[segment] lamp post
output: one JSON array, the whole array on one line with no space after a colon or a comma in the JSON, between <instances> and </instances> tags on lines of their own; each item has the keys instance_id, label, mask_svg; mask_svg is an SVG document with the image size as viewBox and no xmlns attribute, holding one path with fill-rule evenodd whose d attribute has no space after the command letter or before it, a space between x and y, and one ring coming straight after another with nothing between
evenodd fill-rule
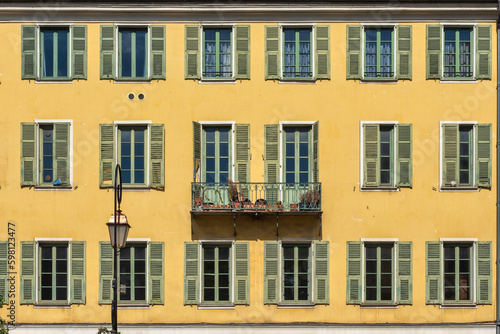
<instances>
[{"instance_id":1,"label":"lamp post","mask_svg":"<svg viewBox=\"0 0 500 334\"><path fill-rule=\"evenodd\" d=\"M114 195L114 212L107 224L109 231L111 244L114 251L113 285L112 316L112 332L117 333L117 313L118 291L118 286L117 277L118 273L117 252L117 247L121 248L125 247L126 242L130 226L128 223L127 218L122 212L120 208L122 197L122 187L121 168L119 164L116 164L115 170Z\"/></svg>"}]
</instances>

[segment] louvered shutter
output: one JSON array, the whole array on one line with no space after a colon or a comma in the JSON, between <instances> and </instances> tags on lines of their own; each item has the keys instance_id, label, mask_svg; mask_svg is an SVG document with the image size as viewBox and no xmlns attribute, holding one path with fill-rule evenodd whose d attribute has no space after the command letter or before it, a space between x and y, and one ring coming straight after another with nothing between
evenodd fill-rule
<instances>
[{"instance_id":1,"label":"louvered shutter","mask_svg":"<svg viewBox=\"0 0 500 334\"><path fill-rule=\"evenodd\" d=\"M280 30L279 26L265 26L265 80L271 80L278 79L281 77L280 62L280 40L279 36Z\"/></svg>"},{"instance_id":2,"label":"louvered shutter","mask_svg":"<svg viewBox=\"0 0 500 334\"><path fill-rule=\"evenodd\" d=\"M477 30L476 49L476 79L491 79L491 75L492 71L491 69L492 55L491 49L492 33L492 29L491 25L478 25L476 29Z\"/></svg>"},{"instance_id":3,"label":"louvered shutter","mask_svg":"<svg viewBox=\"0 0 500 334\"><path fill-rule=\"evenodd\" d=\"M492 304L492 260L491 247L492 243L488 241L489 242L477 242L477 260L476 264L477 272L477 304Z\"/></svg>"},{"instance_id":4,"label":"louvered shutter","mask_svg":"<svg viewBox=\"0 0 500 334\"><path fill-rule=\"evenodd\" d=\"M36 123L21 123L21 186L34 186L36 183L36 167L37 169L36 154L37 139L36 132Z\"/></svg>"},{"instance_id":5,"label":"louvered shutter","mask_svg":"<svg viewBox=\"0 0 500 334\"><path fill-rule=\"evenodd\" d=\"M234 298L235 304L249 305L249 242L235 242L234 246L235 248L235 285L234 283L235 291L235 296Z\"/></svg>"},{"instance_id":6,"label":"louvered shutter","mask_svg":"<svg viewBox=\"0 0 500 334\"><path fill-rule=\"evenodd\" d=\"M441 304L441 291L442 287L441 278L441 242L426 242L426 304Z\"/></svg>"},{"instance_id":7,"label":"louvered shutter","mask_svg":"<svg viewBox=\"0 0 500 334\"><path fill-rule=\"evenodd\" d=\"M362 285L361 268L361 262L362 242L348 241L347 244L347 280L346 303L349 304L361 304L361 297L362 299L361 290Z\"/></svg>"},{"instance_id":8,"label":"louvered shutter","mask_svg":"<svg viewBox=\"0 0 500 334\"><path fill-rule=\"evenodd\" d=\"M86 267L85 263L86 245L85 241L70 241L71 253L71 297L70 299L72 304L85 304L86 298Z\"/></svg>"},{"instance_id":9,"label":"louvered shutter","mask_svg":"<svg viewBox=\"0 0 500 334\"><path fill-rule=\"evenodd\" d=\"M398 179L397 185L400 187L412 187L412 124L399 124L397 127L397 181Z\"/></svg>"},{"instance_id":10,"label":"louvered shutter","mask_svg":"<svg viewBox=\"0 0 500 334\"><path fill-rule=\"evenodd\" d=\"M184 245L185 267L184 276L184 305L193 305L198 304L200 299L199 274L199 248L200 246L198 242L185 242Z\"/></svg>"},{"instance_id":11,"label":"louvered shutter","mask_svg":"<svg viewBox=\"0 0 500 334\"><path fill-rule=\"evenodd\" d=\"M150 71L152 79L166 79L165 68L166 61L165 40L165 25L152 25L151 28L151 41L150 39L151 47L151 66Z\"/></svg>"},{"instance_id":12,"label":"louvered shutter","mask_svg":"<svg viewBox=\"0 0 500 334\"><path fill-rule=\"evenodd\" d=\"M87 79L87 26L85 25L71 25L72 45L72 79Z\"/></svg>"},{"instance_id":13,"label":"louvered shutter","mask_svg":"<svg viewBox=\"0 0 500 334\"><path fill-rule=\"evenodd\" d=\"M364 141L363 143L364 147L363 172L364 176L363 185L367 187L375 187L379 185L379 154L378 150L379 138L379 124L363 124L364 132Z\"/></svg>"},{"instance_id":14,"label":"louvered shutter","mask_svg":"<svg viewBox=\"0 0 500 334\"><path fill-rule=\"evenodd\" d=\"M150 132L150 186L153 187L164 188L164 124L152 124L149 126Z\"/></svg>"},{"instance_id":15,"label":"louvered shutter","mask_svg":"<svg viewBox=\"0 0 500 334\"><path fill-rule=\"evenodd\" d=\"M2 299L4 304L8 304L9 284L8 280L9 278L8 251L8 241L0 241L0 295Z\"/></svg>"},{"instance_id":16,"label":"louvered shutter","mask_svg":"<svg viewBox=\"0 0 500 334\"><path fill-rule=\"evenodd\" d=\"M54 123L55 154L54 155L55 162L56 178L60 179L63 185L70 186L70 123Z\"/></svg>"},{"instance_id":17,"label":"louvered shutter","mask_svg":"<svg viewBox=\"0 0 500 334\"><path fill-rule=\"evenodd\" d=\"M99 265L99 304L111 304L113 297L113 288L112 290L113 273L114 251L112 247L110 242L99 242L99 256L100 260Z\"/></svg>"},{"instance_id":18,"label":"louvered shutter","mask_svg":"<svg viewBox=\"0 0 500 334\"><path fill-rule=\"evenodd\" d=\"M280 269L279 260L279 248L280 246L278 242L274 241L265 241L264 244L264 304L277 304L279 301L280 286L279 277L279 267Z\"/></svg>"},{"instance_id":19,"label":"louvered shutter","mask_svg":"<svg viewBox=\"0 0 500 334\"><path fill-rule=\"evenodd\" d=\"M319 121L317 121L313 124L312 128L313 132L313 182L319 182Z\"/></svg>"},{"instance_id":20,"label":"louvered shutter","mask_svg":"<svg viewBox=\"0 0 500 334\"><path fill-rule=\"evenodd\" d=\"M317 79L330 79L330 25L318 25L314 27L316 40L315 41L315 63L316 67L315 72Z\"/></svg>"},{"instance_id":21,"label":"louvered shutter","mask_svg":"<svg viewBox=\"0 0 500 334\"><path fill-rule=\"evenodd\" d=\"M114 176L115 152L114 144L115 144L115 124L100 124L100 187L104 188L108 187L113 187Z\"/></svg>"},{"instance_id":22,"label":"louvered shutter","mask_svg":"<svg viewBox=\"0 0 500 334\"><path fill-rule=\"evenodd\" d=\"M412 242L398 242L397 245L398 256L397 261L397 300L398 304L407 305L412 305Z\"/></svg>"},{"instance_id":23,"label":"louvered shutter","mask_svg":"<svg viewBox=\"0 0 500 334\"><path fill-rule=\"evenodd\" d=\"M162 305L164 302L164 242L149 242L149 303L154 305L158 304Z\"/></svg>"},{"instance_id":24,"label":"louvered shutter","mask_svg":"<svg viewBox=\"0 0 500 334\"><path fill-rule=\"evenodd\" d=\"M185 28L185 79L200 79L200 47L199 42L201 29L199 25L186 25Z\"/></svg>"},{"instance_id":25,"label":"louvered shutter","mask_svg":"<svg viewBox=\"0 0 500 334\"><path fill-rule=\"evenodd\" d=\"M265 125L265 133L264 137L265 142L264 147L265 180L266 183L270 183L266 186L265 195L266 202L273 204L277 202L278 198L279 169L279 124L271 124L269 125Z\"/></svg>"},{"instance_id":26,"label":"louvered shutter","mask_svg":"<svg viewBox=\"0 0 500 334\"><path fill-rule=\"evenodd\" d=\"M477 154L476 167L476 178L478 187L485 187L489 188L492 184L491 169L491 146L491 124L477 124L476 149Z\"/></svg>"},{"instance_id":27,"label":"louvered shutter","mask_svg":"<svg viewBox=\"0 0 500 334\"><path fill-rule=\"evenodd\" d=\"M116 62L115 47L116 44L115 39L115 26L111 25L101 25L100 28L101 32L100 49L100 79L115 79L115 60Z\"/></svg>"},{"instance_id":28,"label":"louvered shutter","mask_svg":"<svg viewBox=\"0 0 500 334\"><path fill-rule=\"evenodd\" d=\"M442 163L443 175L442 184L448 187L452 185L453 180L458 187L459 182L458 175L459 168L458 167L458 124L443 124L443 165Z\"/></svg>"},{"instance_id":29,"label":"louvered shutter","mask_svg":"<svg viewBox=\"0 0 500 334\"><path fill-rule=\"evenodd\" d=\"M236 25L235 29L236 37L236 68L235 79L250 79L250 26L246 25Z\"/></svg>"},{"instance_id":30,"label":"louvered shutter","mask_svg":"<svg viewBox=\"0 0 500 334\"><path fill-rule=\"evenodd\" d=\"M236 140L236 175L235 180L241 183L245 183L250 181L250 124L236 124L235 128L236 130L235 136Z\"/></svg>"},{"instance_id":31,"label":"louvered shutter","mask_svg":"<svg viewBox=\"0 0 500 334\"><path fill-rule=\"evenodd\" d=\"M400 25L396 27L397 35L397 79L412 79L412 26L408 25Z\"/></svg>"},{"instance_id":32,"label":"louvered shutter","mask_svg":"<svg viewBox=\"0 0 500 334\"><path fill-rule=\"evenodd\" d=\"M21 272L20 277L20 304L34 304L35 300L35 285L36 281L35 272L35 245L36 245L34 241L21 241L21 263L20 268Z\"/></svg>"},{"instance_id":33,"label":"louvered shutter","mask_svg":"<svg viewBox=\"0 0 500 334\"><path fill-rule=\"evenodd\" d=\"M361 25L347 25L347 69L346 73L347 75L347 79L362 79L361 65L362 61L361 44L361 38L362 30Z\"/></svg>"},{"instance_id":34,"label":"louvered shutter","mask_svg":"<svg viewBox=\"0 0 500 334\"><path fill-rule=\"evenodd\" d=\"M201 164L201 133L202 129L201 125L197 122L193 122L193 181L196 182L200 182Z\"/></svg>"},{"instance_id":35,"label":"louvered shutter","mask_svg":"<svg viewBox=\"0 0 500 334\"><path fill-rule=\"evenodd\" d=\"M21 63L22 65L22 79L37 79L37 68L38 58L36 38L37 33L37 29L35 25L22 25L21 27L22 35L21 33L22 55Z\"/></svg>"},{"instance_id":36,"label":"louvered shutter","mask_svg":"<svg viewBox=\"0 0 500 334\"><path fill-rule=\"evenodd\" d=\"M329 304L329 241L314 241L314 281L315 291L314 300L315 304Z\"/></svg>"},{"instance_id":37,"label":"louvered shutter","mask_svg":"<svg viewBox=\"0 0 500 334\"><path fill-rule=\"evenodd\" d=\"M441 33L442 27L439 25L426 25L427 33L427 40L426 69L426 79L441 79Z\"/></svg>"}]
</instances>

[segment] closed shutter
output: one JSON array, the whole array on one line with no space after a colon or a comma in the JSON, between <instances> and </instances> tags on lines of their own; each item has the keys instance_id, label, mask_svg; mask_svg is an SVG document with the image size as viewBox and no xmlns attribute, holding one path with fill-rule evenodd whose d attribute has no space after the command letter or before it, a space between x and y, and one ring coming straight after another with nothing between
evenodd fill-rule
<instances>
[{"instance_id":1,"label":"closed shutter","mask_svg":"<svg viewBox=\"0 0 500 334\"><path fill-rule=\"evenodd\" d=\"M70 299L72 304L85 304L86 298L86 267L85 263L86 245L86 241L70 241L71 251L71 297Z\"/></svg>"},{"instance_id":2,"label":"closed shutter","mask_svg":"<svg viewBox=\"0 0 500 334\"><path fill-rule=\"evenodd\" d=\"M457 186L459 183L458 174L459 170L458 165L458 124L444 124L443 127L443 165L442 163L443 175L442 184L448 187L452 185L452 180Z\"/></svg>"},{"instance_id":3,"label":"closed shutter","mask_svg":"<svg viewBox=\"0 0 500 334\"><path fill-rule=\"evenodd\" d=\"M9 280L8 250L8 241L0 241L0 297L4 304L8 304L8 297L9 285L8 278Z\"/></svg>"},{"instance_id":4,"label":"closed shutter","mask_svg":"<svg viewBox=\"0 0 500 334\"><path fill-rule=\"evenodd\" d=\"M491 247L492 243L488 241L489 242L477 242L477 260L476 264L477 270L477 304L492 304L492 258Z\"/></svg>"},{"instance_id":5,"label":"closed shutter","mask_svg":"<svg viewBox=\"0 0 500 334\"><path fill-rule=\"evenodd\" d=\"M265 26L265 80L271 80L278 79L281 77L280 62L280 40L279 36L280 30L279 26Z\"/></svg>"},{"instance_id":6,"label":"closed shutter","mask_svg":"<svg viewBox=\"0 0 500 334\"><path fill-rule=\"evenodd\" d=\"M37 136L36 135L36 123L21 123L21 186L34 186L36 183L36 170L37 166L36 157Z\"/></svg>"},{"instance_id":7,"label":"closed shutter","mask_svg":"<svg viewBox=\"0 0 500 334\"><path fill-rule=\"evenodd\" d=\"M236 39L236 71L235 79L250 79L250 26L246 25L238 25L235 27Z\"/></svg>"},{"instance_id":8,"label":"closed shutter","mask_svg":"<svg viewBox=\"0 0 500 334\"><path fill-rule=\"evenodd\" d=\"M346 73L347 75L347 79L362 79L361 65L362 61L361 46L361 38L362 30L361 25L348 25L347 28L347 69Z\"/></svg>"},{"instance_id":9,"label":"closed shutter","mask_svg":"<svg viewBox=\"0 0 500 334\"><path fill-rule=\"evenodd\" d=\"M408 25L401 25L396 27L397 35L397 79L412 79L412 26Z\"/></svg>"},{"instance_id":10,"label":"closed shutter","mask_svg":"<svg viewBox=\"0 0 500 334\"><path fill-rule=\"evenodd\" d=\"M316 66L315 73L317 79L330 79L330 25L318 25L314 27L315 31L315 61Z\"/></svg>"},{"instance_id":11,"label":"closed shutter","mask_svg":"<svg viewBox=\"0 0 500 334\"><path fill-rule=\"evenodd\" d=\"M476 54L476 79L491 79L492 75L491 65L492 59L491 45L492 35L492 29L491 25L477 25L477 36L476 43L477 41Z\"/></svg>"},{"instance_id":12,"label":"closed shutter","mask_svg":"<svg viewBox=\"0 0 500 334\"><path fill-rule=\"evenodd\" d=\"M35 302L35 259L35 247L36 243L33 241L21 241L21 263L20 268L21 272L20 277L20 304L34 304Z\"/></svg>"},{"instance_id":13,"label":"closed shutter","mask_svg":"<svg viewBox=\"0 0 500 334\"><path fill-rule=\"evenodd\" d=\"M397 127L397 178L398 180L397 185L400 187L412 187L412 124L399 124Z\"/></svg>"},{"instance_id":14,"label":"closed shutter","mask_svg":"<svg viewBox=\"0 0 500 334\"><path fill-rule=\"evenodd\" d=\"M72 41L72 79L87 79L87 25L75 25L71 27Z\"/></svg>"},{"instance_id":15,"label":"closed shutter","mask_svg":"<svg viewBox=\"0 0 500 334\"><path fill-rule=\"evenodd\" d=\"M264 244L264 304L277 304L279 301L279 293L280 289L279 274L279 252L279 243L275 241L265 241Z\"/></svg>"},{"instance_id":16,"label":"closed shutter","mask_svg":"<svg viewBox=\"0 0 500 334\"><path fill-rule=\"evenodd\" d=\"M236 124L235 128L236 130L235 136L236 140L236 175L235 179L241 183L245 183L250 181L250 124Z\"/></svg>"},{"instance_id":17,"label":"closed shutter","mask_svg":"<svg viewBox=\"0 0 500 334\"><path fill-rule=\"evenodd\" d=\"M109 25L101 25L100 30L101 30L100 51L100 79L115 79L115 63L116 59L115 52L115 26Z\"/></svg>"},{"instance_id":18,"label":"closed shutter","mask_svg":"<svg viewBox=\"0 0 500 334\"><path fill-rule=\"evenodd\" d=\"M100 188L108 188L113 187L114 176L115 154L115 150L114 146L115 142L115 124L100 124Z\"/></svg>"},{"instance_id":19,"label":"closed shutter","mask_svg":"<svg viewBox=\"0 0 500 334\"><path fill-rule=\"evenodd\" d=\"M441 278L441 242L426 242L426 304L441 304L441 291L442 287Z\"/></svg>"},{"instance_id":20,"label":"closed shutter","mask_svg":"<svg viewBox=\"0 0 500 334\"><path fill-rule=\"evenodd\" d=\"M157 304L164 305L164 242L149 242L149 271L149 303L154 305Z\"/></svg>"},{"instance_id":21,"label":"closed shutter","mask_svg":"<svg viewBox=\"0 0 500 334\"><path fill-rule=\"evenodd\" d=\"M163 188L164 186L164 144L164 124L152 124L149 126L150 134L150 186L153 187Z\"/></svg>"},{"instance_id":22,"label":"closed shutter","mask_svg":"<svg viewBox=\"0 0 500 334\"><path fill-rule=\"evenodd\" d=\"M235 242L235 285L234 283L235 291L234 298L235 304L249 305L249 242Z\"/></svg>"},{"instance_id":23,"label":"closed shutter","mask_svg":"<svg viewBox=\"0 0 500 334\"><path fill-rule=\"evenodd\" d=\"M312 128L313 134L313 182L319 182L319 121L317 121L313 124Z\"/></svg>"},{"instance_id":24,"label":"closed shutter","mask_svg":"<svg viewBox=\"0 0 500 334\"><path fill-rule=\"evenodd\" d=\"M70 123L54 123L55 154L54 154L56 166L55 165L56 175L56 179L60 179L63 185L67 186L70 185Z\"/></svg>"},{"instance_id":25,"label":"closed shutter","mask_svg":"<svg viewBox=\"0 0 500 334\"><path fill-rule=\"evenodd\" d=\"M491 124L477 124L476 149L477 154L476 167L476 178L478 187L485 187L489 188L492 184L491 169L491 146Z\"/></svg>"},{"instance_id":26,"label":"closed shutter","mask_svg":"<svg viewBox=\"0 0 500 334\"><path fill-rule=\"evenodd\" d=\"M397 245L398 256L397 261L397 303L404 305L412 305L412 242L398 242Z\"/></svg>"},{"instance_id":27,"label":"closed shutter","mask_svg":"<svg viewBox=\"0 0 500 334\"><path fill-rule=\"evenodd\" d=\"M426 25L427 33L427 40L426 69L426 79L441 79L441 33L442 27L439 25Z\"/></svg>"},{"instance_id":28,"label":"closed shutter","mask_svg":"<svg viewBox=\"0 0 500 334\"><path fill-rule=\"evenodd\" d=\"M184 305L189 305L198 304L200 299L199 274L199 242L185 242L184 245L185 267L184 276Z\"/></svg>"},{"instance_id":29,"label":"closed shutter","mask_svg":"<svg viewBox=\"0 0 500 334\"><path fill-rule=\"evenodd\" d=\"M151 28L151 66L150 71L152 79L166 79L165 69L166 59L165 42L165 25L152 25Z\"/></svg>"},{"instance_id":30,"label":"closed shutter","mask_svg":"<svg viewBox=\"0 0 500 334\"><path fill-rule=\"evenodd\" d=\"M269 125L265 125L264 146L265 181L267 183L265 191L265 198L267 202L272 204L276 203L278 199L279 175L279 124L271 124Z\"/></svg>"},{"instance_id":31,"label":"closed shutter","mask_svg":"<svg viewBox=\"0 0 500 334\"><path fill-rule=\"evenodd\" d=\"M199 25L186 25L185 28L185 79L200 79L200 44L199 46L200 31L201 29Z\"/></svg>"},{"instance_id":32,"label":"closed shutter","mask_svg":"<svg viewBox=\"0 0 500 334\"><path fill-rule=\"evenodd\" d=\"M329 304L329 241L314 241L314 282L315 290L314 299L315 304Z\"/></svg>"},{"instance_id":33,"label":"closed shutter","mask_svg":"<svg viewBox=\"0 0 500 334\"><path fill-rule=\"evenodd\" d=\"M111 304L113 297L113 288L112 290L113 273L114 251L112 247L110 242L99 242L99 256L100 260L99 265L99 304Z\"/></svg>"},{"instance_id":34,"label":"closed shutter","mask_svg":"<svg viewBox=\"0 0 500 334\"><path fill-rule=\"evenodd\" d=\"M346 304L361 304L361 297L362 299L361 290L362 285L361 268L361 262L362 242L348 241L347 244L347 279Z\"/></svg>"},{"instance_id":35,"label":"closed shutter","mask_svg":"<svg viewBox=\"0 0 500 334\"><path fill-rule=\"evenodd\" d=\"M374 187L379 185L379 155L378 151L379 135L379 124L363 124L364 134L364 143L363 172L364 176L363 185L367 187Z\"/></svg>"},{"instance_id":36,"label":"closed shutter","mask_svg":"<svg viewBox=\"0 0 500 334\"><path fill-rule=\"evenodd\" d=\"M37 45L36 41L37 29L35 25L22 25L21 27L22 35L21 33L22 53L22 61L21 59L22 67L22 79L37 79L37 60L38 56L37 51Z\"/></svg>"}]
</instances>

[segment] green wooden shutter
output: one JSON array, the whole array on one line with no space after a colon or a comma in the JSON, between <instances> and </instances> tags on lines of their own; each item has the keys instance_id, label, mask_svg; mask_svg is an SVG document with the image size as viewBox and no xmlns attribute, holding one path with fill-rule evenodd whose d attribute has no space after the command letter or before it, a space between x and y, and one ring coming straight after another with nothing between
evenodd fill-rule
<instances>
[{"instance_id":1,"label":"green wooden shutter","mask_svg":"<svg viewBox=\"0 0 500 334\"><path fill-rule=\"evenodd\" d=\"M8 249L8 245L7 241L0 241L0 296L2 296L4 304L8 304L8 297L9 285L8 278L9 280Z\"/></svg>"},{"instance_id":2,"label":"green wooden shutter","mask_svg":"<svg viewBox=\"0 0 500 334\"><path fill-rule=\"evenodd\" d=\"M319 182L319 121L317 121L313 124L312 128L313 132L313 181L315 182Z\"/></svg>"},{"instance_id":3,"label":"green wooden shutter","mask_svg":"<svg viewBox=\"0 0 500 334\"><path fill-rule=\"evenodd\" d=\"M164 304L164 242L149 242L149 304Z\"/></svg>"},{"instance_id":4,"label":"green wooden shutter","mask_svg":"<svg viewBox=\"0 0 500 334\"><path fill-rule=\"evenodd\" d=\"M491 79L492 75L491 65L492 59L491 45L492 33L491 34L492 29L491 25L478 25L476 29L477 29L476 50L476 79Z\"/></svg>"},{"instance_id":5,"label":"green wooden shutter","mask_svg":"<svg viewBox=\"0 0 500 334\"><path fill-rule=\"evenodd\" d=\"M364 151L363 176L364 174L363 182L363 186L371 187L375 187L379 185L379 153L378 149L379 145L379 124L363 124L364 132Z\"/></svg>"},{"instance_id":6,"label":"green wooden shutter","mask_svg":"<svg viewBox=\"0 0 500 334\"><path fill-rule=\"evenodd\" d=\"M100 79L115 79L115 60L116 62L115 47L116 44L115 39L115 26L111 25L100 25L100 34L101 38L100 43Z\"/></svg>"},{"instance_id":7,"label":"green wooden shutter","mask_svg":"<svg viewBox=\"0 0 500 334\"><path fill-rule=\"evenodd\" d=\"M236 124L235 128L236 132L235 134L236 142L236 175L235 180L241 183L245 183L250 181L250 124Z\"/></svg>"},{"instance_id":8,"label":"green wooden shutter","mask_svg":"<svg viewBox=\"0 0 500 334\"><path fill-rule=\"evenodd\" d=\"M264 304L276 304L279 302L280 288L279 273L280 267L279 262L279 250L280 244L276 241L265 241L264 244Z\"/></svg>"},{"instance_id":9,"label":"green wooden shutter","mask_svg":"<svg viewBox=\"0 0 500 334\"><path fill-rule=\"evenodd\" d=\"M329 241L314 241L314 281L315 291L314 300L315 304L329 304Z\"/></svg>"},{"instance_id":10,"label":"green wooden shutter","mask_svg":"<svg viewBox=\"0 0 500 334\"><path fill-rule=\"evenodd\" d=\"M407 305L412 305L412 242L398 242L397 245L398 249L397 270L397 300L398 304Z\"/></svg>"},{"instance_id":11,"label":"green wooden shutter","mask_svg":"<svg viewBox=\"0 0 500 334\"><path fill-rule=\"evenodd\" d=\"M272 80L281 78L280 61L280 37L279 39L280 30L279 26L265 26L265 80Z\"/></svg>"},{"instance_id":12,"label":"green wooden shutter","mask_svg":"<svg viewBox=\"0 0 500 334\"><path fill-rule=\"evenodd\" d=\"M20 304L34 304L35 300L35 285L36 281L35 272L35 245L36 245L34 241L21 241L21 263L20 268L21 272L20 277Z\"/></svg>"},{"instance_id":13,"label":"green wooden shutter","mask_svg":"<svg viewBox=\"0 0 500 334\"><path fill-rule=\"evenodd\" d=\"M401 25L396 27L397 35L397 79L412 79L412 26L408 25Z\"/></svg>"},{"instance_id":14,"label":"green wooden shutter","mask_svg":"<svg viewBox=\"0 0 500 334\"><path fill-rule=\"evenodd\" d=\"M477 304L492 304L492 272L491 267L492 263L491 244L493 243L489 242L477 242L477 260L476 264L477 272Z\"/></svg>"},{"instance_id":15,"label":"green wooden shutter","mask_svg":"<svg viewBox=\"0 0 500 334\"><path fill-rule=\"evenodd\" d=\"M315 72L317 79L330 79L330 25L318 25L314 27L315 33L315 63L316 67Z\"/></svg>"},{"instance_id":16,"label":"green wooden shutter","mask_svg":"<svg viewBox=\"0 0 500 334\"><path fill-rule=\"evenodd\" d=\"M199 42L201 29L199 25L185 25L185 79L200 79L200 47Z\"/></svg>"},{"instance_id":17,"label":"green wooden shutter","mask_svg":"<svg viewBox=\"0 0 500 334\"><path fill-rule=\"evenodd\" d=\"M235 79L250 79L250 26L246 25L236 25L235 29L236 37L236 68Z\"/></svg>"},{"instance_id":18,"label":"green wooden shutter","mask_svg":"<svg viewBox=\"0 0 500 334\"><path fill-rule=\"evenodd\" d=\"M72 43L72 79L87 79L87 26L85 25L71 25Z\"/></svg>"},{"instance_id":19,"label":"green wooden shutter","mask_svg":"<svg viewBox=\"0 0 500 334\"><path fill-rule=\"evenodd\" d=\"M235 285L234 283L235 291L235 296L234 298L235 304L249 305L249 242L235 242Z\"/></svg>"},{"instance_id":20,"label":"green wooden shutter","mask_svg":"<svg viewBox=\"0 0 500 334\"><path fill-rule=\"evenodd\" d=\"M100 187L105 188L113 187L114 176L115 152L114 144L115 144L115 124L100 124Z\"/></svg>"},{"instance_id":21,"label":"green wooden shutter","mask_svg":"<svg viewBox=\"0 0 500 334\"><path fill-rule=\"evenodd\" d=\"M200 244L197 242L185 242L184 245L185 266L184 279L184 305L194 305L198 304L200 299L199 272L199 250Z\"/></svg>"},{"instance_id":22,"label":"green wooden shutter","mask_svg":"<svg viewBox=\"0 0 500 334\"><path fill-rule=\"evenodd\" d=\"M347 244L347 280L346 303L349 304L361 304L361 297L362 299L361 290L362 285L361 268L361 262L362 242L348 241Z\"/></svg>"},{"instance_id":23,"label":"green wooden shutter","mask_svg":"<svg viewBox=\"0 0 500 334\"><path fill-rule=\"evenodd\" d=\"M112 280L113 282L113 265L114 251L112 247L110 242L99 242L99 256L100 260L99 265L99 304L111 304L113 297Z\"/></svg>"},{"instance_id":24,"label":"green wooden shutter","mask_svg":"<svg viewBox=\"0 0 500 334\"><path fill-rule=\"evenodd\" d=\"M269 203L275 204L278 199L278 189L277 185L279 182L279 124L271 124L269 125L265 125L265 142L264 153L265 175L265 182L270 183L266 188L265 200Z\"/></svg>"},{"instance_id":25,"label":"green wooden shutter","mask_svg":"<svg viewBox=\"0 0 500 334\"><path fill-rule=\"evenodd\" d=\"M362 61L361 44L362 44L361 39L362 29L361 25L347 25L347 69L346 73L347 75L347 79L362 79L362 74L361 65Z\"/></svg>"},{"instance_id":26,"label":"green wooden shutter","mask_svg":"<svg viewBox=\"0 0 500 334\"><path fill-rule=\"evenodd\" d=\"M37 79L37 68L38 58L36 38L37 33L37 29L35 25L22 25L21 27L22 35L21 33L22 45L22 79Z\"/></svg>"},{"instance_id":27,"label":"green wooden shutter","mask_svg":"<svg viewBox=\"0 0 500 334\"><path fill-rule=\"evenodd\" d=\"M70 185L70 123L54 123L55 152L54 156L55 160L56 179L60 179L63 185Z\"/></svg>"},{"instance_id":28,"label":"green wooden shutter","mask_svg":"<svg viewBox=\"0 0 500 334\"><path fill-rule=\"evenodd\" d=\"M201 167L201 130L202 132L201 124L197 122L193 122L193 181L195 182L200 181Z\"/></svg>"},{"instance_id":29,"label":"green wooden shutter","mask_svg":"<svg viewBox=\"0 0 500 334\"><path fill-rule=\"evenodd\" d=\"M86 245L86 241L70 241L71 253L71 300L70 298L72 304L85 304L86 298L86 271L85 258L86 250L85 252Z\"/></svg>"},{"instance_id":30,"label":"green wooden shutter","mask_svg":"<svg viewBox=\"0 0 500 334\"><path fill-rule=\"evenodd\" d=\"M397 185L400 187L412 187L412 124L399 124L397 128Z\"/></svg>"},{"instance_id":31,"label":"green wooden shutter","mask_svg":"<svg viewBox=\"0 0 500 334\"><path fill-rule=\"evenodd\" d=\"M36 159L37 146L36 125L35 123L21 123L21 186L34 186L36 183L36 168L37 164Z\"/></svg>"},{"instance_id":32,"label":"green wooden shutter","mask_svg":"<svg viewBox=\"0 0 500 334\"><path fill-rule=\"evenodd\" d=\"M426 79L441 79L441 35L442 27L439 25L426 25L427 41L426 67Z\"/></svg>"},{"instance_id":33,"label":"green wooden shutter","mask_svg":"<svg viewBox=\"0 0 500 334\"><path fill-rule=\"evenodd\" d=\"M453 180L457 186L459 184L458 171L459 173L458 162L458 124L443 124L443 159L442 170L443 168L442 185L450 187Z\"/></svg>"},{"instance_id":34,"label":"green wooden shutter","mask_svg":"<svg viewBox=\"0 0 500 334\"><path fill-rule=\"evenodd\" d=\"M153 187L164 188L164 124L150 124L149 128L150 130L150 186Z\"/></svg>"},{"instance_id":35,"label":"green wooden shutter","mask_svg":"<svg viewBox=\"0 0 500 334\"><path fill-rule=\"evenodd\" d=\"M442 287L441 274L441 244L439 241L435 242L428 241L430 242L426 242L426 304L441 304L441 291Z\"/></svg>"},{"instance_id":36,"label":"green wooden shutter","mask_svg":"<svg viewBox=\"0 0 500 334\"><path fill-rule=\"evenodd\" d=\"M165 25L152 25L151 28L151 41L150 39L151 47L151 66L150 71L152 79L166 79L166 71L165 69L166 65L165 36Z\"/></svg>"},{"instance_id":37,"label":"green wooden shutter","mask_svg":"<svg viewBox=\"0 0 500 334\"><path fill-rule=\"evenodd\" d=\"M476 178L478 187L491 187L492 184L491 179L491 163L491 124L477 124L476 149L477 154L476 165Z\"/></svg>"}]
</instances>

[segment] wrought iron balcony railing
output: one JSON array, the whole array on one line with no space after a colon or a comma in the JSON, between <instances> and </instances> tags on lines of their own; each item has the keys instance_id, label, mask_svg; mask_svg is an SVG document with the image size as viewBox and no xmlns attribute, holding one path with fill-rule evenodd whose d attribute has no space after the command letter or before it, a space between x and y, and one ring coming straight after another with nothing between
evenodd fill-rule
<instances>
[{"instance_id":1,"label":"wrought iron balcony railing","mask_svg":"<svg viewBox=\"0 0 500 334\"><path fill-rule=\"evenodd\" d=\"M194 182L192 185L192 211L196 212L211 211L223 211L232 212L236 211L249 212L306 212L321 211L321 183L317 182L303 183L243 183L233 182L220 183Z\"/></svg>"}]
</instances>

